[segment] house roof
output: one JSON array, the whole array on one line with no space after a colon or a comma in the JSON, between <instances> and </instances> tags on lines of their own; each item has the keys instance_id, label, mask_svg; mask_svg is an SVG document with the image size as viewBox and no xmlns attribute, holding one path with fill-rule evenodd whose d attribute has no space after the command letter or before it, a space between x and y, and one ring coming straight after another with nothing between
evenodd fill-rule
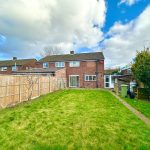
<instances>
[{"instance_id":1,"label":"house roof","mask_svg":"<svg viewBox=\"0 0 150 150\"><path fill-rule=\"evenodd\" d=\"M121 81L129 82L134 79L134 76L130 75L117 75L119 76L115 76L112 78L116 78Z\"/></svg>"},{"instance_id":2,"label":"house roof","mask_svg":"<svg viewBox=\"0 0 150 150\"><path fill-rule=\"evenodd\" d=\"M104 72L105 75L111 75L119 71L119 69L106 69Z\"/></svg>"},{"instance_id":3,"label":"house roof","mask_svg":"<svg viewBox=\"0 0 150 150\"><path fill-rule=\"evenodd\" d=\"M21 66L29 63L33 61L36 61L36 59L18 59L16 60L8 60L0 61L0 67L5 67L14 66L16 63L17 66Z\"/></svg>"},{"instance_id":4,"label":"house roof","mask_svg":"<svg viewBox=\"0 0 150 150\"><path fill-rule=\"evenodd\" d=\"M72 54L68 54L58 55L54 55L48 56L40 60L40 62L49 62L64 61L74 61L89 60L103 60L104 58L104 56L102 52L94 52L92 53L88 53Z\"/></svg>"},{"instance_id":5,"label":"house roof","mask_svg":"<svg viewBox=\"0 0 150 150\"><path fill-rule=\"evenodd\" d=\"M58 71L56 70L61 70L57 68L50 68L46 69L42 68L31 68L33 69L23 70L16 71L13 73L18 73L16 74L21 73L52 73ZM61 67L61 69L62 69L62 68Z\"/></svg>"}]
</instances>

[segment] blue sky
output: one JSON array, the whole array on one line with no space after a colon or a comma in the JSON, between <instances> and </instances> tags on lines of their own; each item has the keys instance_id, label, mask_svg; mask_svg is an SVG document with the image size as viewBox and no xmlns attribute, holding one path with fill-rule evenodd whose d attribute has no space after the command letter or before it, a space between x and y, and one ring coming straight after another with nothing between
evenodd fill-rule
<instances>
[{"instance_id":1,"label":"blue sky","mask_svg":"<svg viewBox=\"0 0 150 150\"><path fill-rule=\"evenodd\" d=\"M0 15L0 60L6 59L10 59L14 56L21 58L40 58L42 52L45 47L56 49L61 49L63 53L67 53L73 49L77 52L86 52L103 51L105 56L105 67L114 67L127 64L135 57L136 50L140 50L145 46L149 46L150 41L150 37L147 31L150 29L150 21L147 19L150 18L150 1L148 0L84 0L76 0L75 2L71 2L68 0L46 0L43 2L39 0L31 0L33 1L25 0L14 0L14 2L0 0L1 4Z\"/></svg>"},{"instance_id":2,"label":"blue sky","mask_svg":"<svg viewBox=\"0 0 150 150\"><path fill-rule=\"evenodd\" d=\"M116 21L123 22L121 23L125 24L133 20L134 19L136 19L145 9L149 4L150 6L150 1L148 0L140 0L136 3L130 6L125 3L120 5L119 4L118 0L107 0L106 2L107 10L106 15L106 19L104 27L102 29L103 32L106 33L107 33L112 26L113 26ZM85 47L81 47L83 48L78 49L79 52L86 51L91 51L91 49ZM100 42L101 44L101 41Z\"/></svg>"},{"instance_id":3,"label":"blue sky","mask_svg":"<svg viewBox=\"0 0 150 150\"><path fill-rule=\"evenodd\" d=\"M147 7L148 4L150 4L150 1L148 0L141 0L135 4L134 4L131 6L130 6L126 4L122 4L118 6L118 0L107 0L107 6L106 21L105 25L103 29L104 32L107 32L112 25L113 27L113 25L116 21L120 21L124 23L126 23L134 19L139 15L141 14L143 10Z\"/></svg>"}]
</instances>

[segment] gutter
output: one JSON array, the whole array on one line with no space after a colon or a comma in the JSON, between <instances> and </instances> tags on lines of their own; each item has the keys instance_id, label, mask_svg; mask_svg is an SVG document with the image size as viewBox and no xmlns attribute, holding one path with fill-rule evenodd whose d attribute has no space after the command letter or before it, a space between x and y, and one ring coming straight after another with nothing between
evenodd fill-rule
<instances>
[{"instance_id":1,"label":"gutter","mask_svg":"<svg viewBox=\"0 0 150 150\"><path fill-rule=\"evenodd\" d=\"M98 68L98 62L101 60L97 60L96 63L96 73L95 71L96 75L96 88L98 88L98 73L99 75Z\"/></svg>"}]
</instances>

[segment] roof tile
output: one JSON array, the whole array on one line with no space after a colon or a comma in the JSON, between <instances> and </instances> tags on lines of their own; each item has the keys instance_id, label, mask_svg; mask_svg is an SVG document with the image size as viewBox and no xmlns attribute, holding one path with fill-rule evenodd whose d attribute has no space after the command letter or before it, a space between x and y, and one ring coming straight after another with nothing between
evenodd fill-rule
<instances>
[{"instance_id":1,"label":"roof tile","mask_svg":"<svg viewBox=\"0 0 150 150\"><path fill-rule=\"evenodd\" d=\"M64 61L74 61L89 60L99 60L104 59L104 56L102 52L94 52L92 53L85 53L75 54L71 54L55 55L48 56L46 57L41 59L40 62L49 62Z\"/></svg>"},{"instance_id":2,"label":"roof tile","mask_svg":"<svg viewBox=\"0 0 150 150\"><path fill-rule=\"evenodd\" d=\"M17 60L8 60L0 61L0 67L5 67L14 66L16 63L17 66L21 66L31 62L34 61L36 61L36 59L19 59Z\"/></svg>"}]
</instances>

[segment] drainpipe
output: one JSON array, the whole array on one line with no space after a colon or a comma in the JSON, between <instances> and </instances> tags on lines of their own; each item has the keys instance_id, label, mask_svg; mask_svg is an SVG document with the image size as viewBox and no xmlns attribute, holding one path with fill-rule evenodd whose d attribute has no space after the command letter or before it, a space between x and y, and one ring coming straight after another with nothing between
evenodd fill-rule
<instances>
[{"instance_id":1,"label":"drainpipe","mask_svg":"<svg viewBox=\"0 0 150 150\"><path fill-rule=\"evenodd\" d=\"M98 66L99 60L97 60L96 63L96 88L98 88L98 74L99 74L98 70Z\"/></svg>"}]
</instances>

